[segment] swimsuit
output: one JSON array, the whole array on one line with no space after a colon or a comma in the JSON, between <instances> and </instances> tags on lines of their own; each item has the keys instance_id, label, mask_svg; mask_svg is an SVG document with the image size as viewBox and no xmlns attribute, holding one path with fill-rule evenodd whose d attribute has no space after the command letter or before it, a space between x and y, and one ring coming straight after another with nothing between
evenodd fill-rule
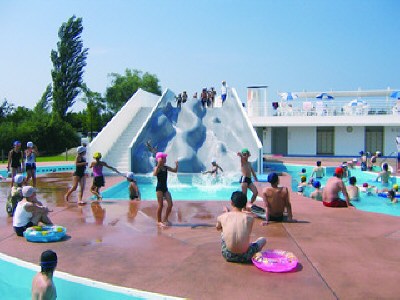
<instances>
[{"instance_id":1,"label":"swimsuit","mask_svg":"<svg viewBox=\"0 0 400 300\"><path fill-rule=\"evenodd\" d=\"M76 166L76 169L74 173L72 174L75 176L81 177L82 178L85 174L86 165L81 165L83 166ZM82 158L81 159L81 160L77 162L86 162L86 160Z\"/></svg>"},{"instance_id":2,"label":"swimsuit","mask_svg":"<svg viewBox=\"0 0 400 300\"><path fill-rule=\"evenodd\" d=\"M26 156L25 168L27 171L30 170L35 170L36 168L35 157L36 159L35 154L35 153L32 152L31 154Z\"/></svg>"},{"instance_id":3,"label":"swimsuit","mask_svg":"<svg viewBox=\"0 0 400 300\"><path fill-rule=\"evenodd\" d=\"M134 200L139 198L139 197L136 192L137 191L131 191L129 195L130 200Z\"/></svg>"},{"instance_id":4,"label":"swimsuit","mask_svg":"<svg viewBox=\"0 0 400 300\"><path fill-rule=\"evenodd\" d=\"M14 150L12 150L11 163L11 167L14 168L19 168L21 167L21 163L20 161L22 157L22 153L21 151L17 152Z\"/></svg>"},{"instance_id":5,"label":"swimsuit","mask_svg":"<svg viewBox=\"0 0 400 300\"><path fill-rule=\"evenodd\" d=\"M252 183L252 181L250 177L242 176L241 177L239 181L241 183L247 183L249 187Z\"/></svg>"},{"instance_id":6,"label":"swimsuit","mask_svg":"<svg viewBox=\"0 0 400 300\"><path fill-rule=\"evenodd\" d=\"M102 172L103 166L101 165L94 165L93 168L93 174L94 178L93 181L93 185L99 188L104 186L105 184L105 182L104 177Z\"/></svg>"},{"instance_id":7,"label":"swimsuit","mask_svg":"<svg viewBox=\"0 0 400 300\"><path fill-rule=\"evenodd\" d=\"M253 255L261 250L259 246L256 242L250 244L248 250L244 253L239 254L229 251L223 238L222 238L221 242L222 250L221 248L222 255L228 262L247 263L251 262L252 260Z\"/></svg>"},{"instance_id":8,"label":"swimsuit","mask_svg":"<svg viewBox=\"0 0 400 300\"><path fill-rule=\"evenodd\" d=\"M330 202L323 202L323 205L327 207L348 207L347 203L339 198L337 198Z\"/></svg>"},{"instance_id":9,"label":"swimsuit","mask_svg":"<svg viewBox=\"0 0 400 300\"><path fill-rule=\"evenodd\" d=\"M269 215L268 216L268 221L282 222L284 221L284 217L283 215L278 217L273 216Z\"/></svg>"},{"instance_id":10,"label":"swimsuit","mask_svg":"<svg viewBox=\"0 0 400 300\"><path fill-rule=\"evenodd\" d=\"M164 193L168 191L167 184L167 178L168 172L166 168L162 168L157 174L157 182L156 191L160 191Z\"/></svg>"}]
</instances>

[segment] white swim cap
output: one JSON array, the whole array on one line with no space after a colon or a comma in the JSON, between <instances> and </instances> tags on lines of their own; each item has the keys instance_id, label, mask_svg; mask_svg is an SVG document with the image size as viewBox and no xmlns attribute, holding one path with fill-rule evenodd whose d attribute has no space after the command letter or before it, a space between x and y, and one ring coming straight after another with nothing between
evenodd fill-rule
<instances>
[{"instance_id":1,"label":"white swim cap","mask_svg":"<svg viewBox=\"0 0 400 300\"><path fill-rule=\"evenodd\" d=\"M82 146L78 146L80 147L77 147L77 153L80 154L84 152L86 152L86 147Z\"/></svg>"},{"instance_id":2,"label":"white swim cap","mask_svg":"<svg viewBox=\"0 0 400 300\"><path fill-rule=\"evenodd\" d=\"M126 178L129 179L130 179L135 181L136 179L135 178L135 174L132 172L127 172L126 174Z\"/></svg>"},{"instance_id":3,"label":"white swim cap","mask_svg":"<svg viewBox=\"0 0 400 300\"><path fill-rule=\"evenodd\" d=\"M28 148L32 148L33 146L33 142L29 141L28 143L27 141L27 146Z\"/></svg>"},{"instance_id":4,"label":"white swim cap","mask_svg":"<svg viewBox=\"0 0 400 300\"><path fill-rule=\"evenodd\" d=\"M18 184L21 184L23 182L24 178L24 176L22 174L18 174L14 176L14 182Z\"/></svg>"}]
</instances>

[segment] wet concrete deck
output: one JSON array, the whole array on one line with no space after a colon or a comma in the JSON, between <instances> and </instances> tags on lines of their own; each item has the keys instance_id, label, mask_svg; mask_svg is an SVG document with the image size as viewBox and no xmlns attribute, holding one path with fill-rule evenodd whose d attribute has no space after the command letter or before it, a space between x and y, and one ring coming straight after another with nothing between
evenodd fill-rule
<instances>
[{"instance_id":1,"label":"wet concrete deck","mask_svg":"<svg viewBox=\"0 0 400 300\"><path fill-rule=\"evenodd\" d=\"M171 220L175 226L160 230L155 224L156 201L142 201L138 208L127 201L105 201L98 206L89 204L81 208L75 203L63 203L62 197L71 183L71 177L61 174L50 174L40 178L38 197L55 211L50 215L54 223L67 227L69 238L62 242L47 244L30 243L14 234L11 219L7 217L4 209L0 209L0 252L37 264L41 251L51 248L56 251L59 257L58 270L122 286L193 299L398 299L400 292L399 278L400 270L400 218L391 216L360 211L353 208L336 209L323 207L321 203L291 193L294 216L300 223L272 223L267 226L262 226L257 218L253 231L253 237L266 236L267 248L288 250L298 257L300 264L295 271L288 273L270 273L262 272L252 265L226 263L220 253L220 236L214 227L216 219L226 202L175 202ZM1 183L0 206L5 207L5 183ZM122 177L106 177L106 187L120 181ZM281 184L289 186L290 176L281 176ZM90 178L84 196L89 197ZM205 226L191 227L196 224L209 225ZM265 183L257 185L261 190ZM77 200L74 193L71 200Z\"/></svg>"}]
</instances>

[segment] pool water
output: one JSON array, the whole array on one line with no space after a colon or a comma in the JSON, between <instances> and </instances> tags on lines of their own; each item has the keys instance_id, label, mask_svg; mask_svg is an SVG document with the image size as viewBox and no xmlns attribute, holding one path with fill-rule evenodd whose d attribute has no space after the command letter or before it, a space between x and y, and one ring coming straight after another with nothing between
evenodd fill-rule
<instances>
[{"instance_id":1,"label":"pool water","mask_svg":"<svg viewBox=\"0 0 400 300\"><path fill-rule=\"evenodd\" d=\"M233 176L221 176L216 178L208 175L197 175L168 174L168 189L172 196L173 200L208 201L214 201L229 200L233 191L242 190L238 180L239 175ZM156 195L155 188L157 180L155 176L147 175L137 175L136 179L141 195L141 199L146 200L156 200ZM102 192L103 199L116 199L129 200L129 194L128 189L129 183L125 180Z\"/></svg>"},{"instance_id":2,"label":"pool water","mask_svg":"<svg viewBox=\"0 0 400 300\"><path fill-rule=\"evenodd\" d=\"M241 190L238 180L241 174L225 174L217 178L208 175L190 174L192 175L172 174L168 174L168 187L171 193L173 200L206 201L229 201L233 191ZM396 216L400 216L400 203L396 204L391 203L389 199L374 194L370 196L364 193L360 193L360 201L352 201L353 205L358 209L365 211L380 213ZM314 166L292 165L286 164L268 164L270 171L285 172L292 176L291 188L296 193L298 184L300 180L302 167L306 169L306 175L309 180ZM136 176L141 195L143 200L156 200L155 186L156 184L156 177L150 175ZM361 185L366 182L371 186L372 185L381 190L386 187L379 182L376 182L377 173L361 171L360 167L356 167L350 170L351 176L357 177L357 185ZM128 200L128 182L124 181L103 191L102 195L104 199L113 199ZM327 179L333 175L335 167L325 167L326 176L320 180L323 188ZM315 189L307 185L304 195L308 197ZM400 184L400 179L392 176L390 186L395 183ZM266 175L259 175L259 181L266 181ZM345 178L344 183L348 186L348 182ZM251 197L250 190L247 197Z\"/></svg>"},{"instance_id":3,"label":"pool water","mask_svg":"<svg viewBox=\"0 0 400 300\"><path fill-rule=\"evenodd\" d=\"M380 213L396 216L400 216L400 203L393 204L388 198L386 198L379 196L375 193L368 195L366 193L360 192L360 201L352 201L352 203L356 208L364 211ZM368 183L369 186L375 186L379 191L385 188L389 188L395 183L399 184L400 180L399 178L392 176L388 186L382 185L382 183L376 181L377 173L373 172L361 171L360 167L356 167L350 170L350 176L355 176L357 180L357 185L361 187L363 183ZM281 165L276 165L277 170L289 173L292 177L291 187L294 192L297 192L297 187L300 181L300 177L304 174L300 174L302 168L306 168L306 176L308 181L313 171L314 166L289 165L279 166ZM327 179L333 176L334 170L337 167L326 167L326 176L320 180L322 189L325 186ZM304 196L309 197L311 193L316 189L311 186L305 186ZM348 179L343 179L346 186L349 185Z\"/></svg>"},{"instance_id":4,"label":"pool water","mask_svg":"<svg viewBox=\"0 0 400 300\"><path fill-rule=\"evenodd\" d=\"M75 276L67 273L56 271L53 279L57 290L57 298L65 300L85 299L108 300L157 299L181 299L179 298L127 288L119 287L113 285ZM0 253L0 287L1 299L11 299L26 300L31 299L31 285L34 275L40 270L39 266L29 263L20 260Z\"/></svg>"}]
</instances>

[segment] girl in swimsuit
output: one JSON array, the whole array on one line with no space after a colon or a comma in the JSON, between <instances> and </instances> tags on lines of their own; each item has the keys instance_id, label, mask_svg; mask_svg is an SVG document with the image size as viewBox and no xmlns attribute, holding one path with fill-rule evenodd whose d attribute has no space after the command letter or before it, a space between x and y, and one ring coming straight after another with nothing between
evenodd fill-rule
<instances>
[{"instance_id":1,"label":"girl in swimsuit","mask_svg":"<svg viewBox=\"0 0 400 300\"><path fill-rule=\"evenodd\" d=\"M67 202L69 201L69 197L73 191L75 191L79 184L80 190L78 196L78 204L85 204L82 199L86 181L85 172L86 167L88 164L85 157L86 152L86 148L80 145L77 149L77 155L75 160L75 164L76 168L74 173L73 174L73 185L68 191L65 195L64 197Z\"/></svg>"},{"instance_id":2,"label":"girl in swimsuit","mask_svg":"<svg viewBox=\"0 0 400 300\"><path fill-rule=\"evenodd\" d=\"M104 166L118 173L118 170L115 168L110 166L105 162L100 160L102 156L100 152L95 152L93 156L93 157L96 161L91 162L90 168L93 168L93 182L91 187L91 191L93 195L95 195L98 201L99 201L103 200L100 194L100 188L104 186L105 184L104 176L102 172Z\"/></svg>"},{"instance_id":3,"label":"girl in swimsuit","mask_svg":"<svg viewBox=\"0 0 400 300\"><path fill-rule=\"evenodd\" d=\"M170 225L168 218L172 210L173 203L172 202L172 198L167 186L167 179L168 171L172 172L177 173L178 169L178 161L174 162L176 163L175 169L166 165L165 166L167 154L159 151L156 155L157 165L154 169L153 174L155 176L157 176L157 181L156 192L158 204L157 215L157 221L158 226L163 227ZM165 199L167 202L167 207L165 217L162 221L163 200Z\"/></svg>"}]
</instances>

